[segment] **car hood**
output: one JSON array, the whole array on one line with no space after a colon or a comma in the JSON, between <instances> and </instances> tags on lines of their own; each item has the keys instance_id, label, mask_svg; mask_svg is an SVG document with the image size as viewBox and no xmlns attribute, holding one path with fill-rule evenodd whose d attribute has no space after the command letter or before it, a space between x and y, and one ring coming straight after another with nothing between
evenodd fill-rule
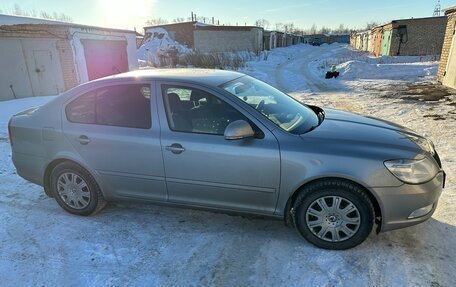
<instances>
[{"instance_id":1,"label":"car hood","mask_svg":"<svg viewBox=\"0 0 456 287\"><path fill-rule=\"evenodd\" d=\"M325 117L322 123L315 129L308 133L301 135L302 139L311 139L323 141L327 144L337 146L339 149L349 145L351 149L365 149L367 148L386 151L387 150L406 150L415 154L423 151L412 139L423 138L411 130L402 126L386 121L370 117L361 116L356 114L330 109L325 109Z\"/></svg>"}]
</instances>

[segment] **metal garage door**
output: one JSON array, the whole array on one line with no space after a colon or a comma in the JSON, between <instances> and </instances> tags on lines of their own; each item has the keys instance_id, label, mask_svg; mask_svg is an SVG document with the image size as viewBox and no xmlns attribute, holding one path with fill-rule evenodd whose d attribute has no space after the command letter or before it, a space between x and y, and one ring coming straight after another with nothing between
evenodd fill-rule
<instances>
[{"instance_id":1,"label":"metal garage door","mask_svg":"<svg viewBox=\"0 0 456 287\"><path fill-rule=\"evenodd\" d=\"M0 84L0 100L5 100L33 96L33 95L24 55L22 49L21 43L19 39L7 38L1 38L0 41Z\"/></svg>"},{"instance_id":2,"label":"metal garage door","mask_svg":"<svg viewBox=\"0 0 456 287\"><path fill-rule=\"evenodd\" d=\"M127 41L103 40L81 40L84 47L84 52L89 80L91 80L103 77L128 71L127 45Z\"/></svg>"},{"instance_id":3,"label":"metal garage door","mask_svg":"<svg viewBox=\"0 0 456 287\"><path fill-rule=\"evenodd\" d=\"M1 65L0 74L0 98L1 100L34 96L51 95L55 95L64 91L64 86L62 73L58 53L56 49L56 39L16 38L0 38L0 61Z\"/></svg>"},{"instance_id":4,"label":"metal garage door","mask_svg":"<svg viewBox=\"0 0 456 287\"><path fill-rule=\"evenodd\" d=\"M455 25L453 34L452 43L450 49L445 75L442 80L442 84L453 88L456 88L456 22Z\"/></svg>"},{"instance_id":5,"label":"metal garage door","mask_svg":"<svg viewBox=\"0 0 456 287\"><path fill-rule=\"evenodd\" d=\"M389 29L388 31L384 31L383 35L381 51L381 55L389 55L389 53L391 42L391 32Z\"/></svg>"}]
</instances>

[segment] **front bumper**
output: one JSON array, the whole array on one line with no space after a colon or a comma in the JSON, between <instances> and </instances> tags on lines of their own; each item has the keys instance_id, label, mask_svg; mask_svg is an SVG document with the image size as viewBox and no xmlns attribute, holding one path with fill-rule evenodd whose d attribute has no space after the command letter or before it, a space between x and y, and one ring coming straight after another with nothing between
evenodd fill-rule
<instances>
[{"instance_id":1,"label":"front bumper","mask_svg":"<svg viewBox=\"0 0 456 287\"><path fill-rule=\"evenodd\" d=\"M435 210L445 182L445 173L441 171L431 180L422 184L403 184L402 186L396 187L374 188L374 191L380 200L382 216L382 220L380 228L381 232L402 228L418 224L430 218ZM430 205L432 205L432 209L425 215L415 218L407 218L416 210Z\"/></svg>"}]
</instances>

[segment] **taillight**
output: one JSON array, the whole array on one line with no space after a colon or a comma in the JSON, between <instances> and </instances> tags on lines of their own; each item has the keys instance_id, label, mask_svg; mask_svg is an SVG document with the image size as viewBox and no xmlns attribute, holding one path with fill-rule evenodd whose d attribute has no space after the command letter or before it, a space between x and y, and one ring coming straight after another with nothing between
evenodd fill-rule
<instances>
[{"instance_id":1,"label":"taillight","mask_svg":"<svg viewBox=\"0 0 456 287\"><path fill-rule=\"evenodd\" d=\"M11 117L8 123L8 130L9 140L12 147L13 144L12 138L11 127L12 119Z\"/></svg>"}]
</instances>

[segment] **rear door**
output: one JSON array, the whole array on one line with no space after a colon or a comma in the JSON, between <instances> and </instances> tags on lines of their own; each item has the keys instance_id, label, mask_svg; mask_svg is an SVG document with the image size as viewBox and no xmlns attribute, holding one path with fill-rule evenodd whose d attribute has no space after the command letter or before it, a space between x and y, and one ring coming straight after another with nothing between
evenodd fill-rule
<instances>
[{"instance_id":1,"label":"rear door","mask_svg":"<svg viewBox=\"0 0 456 287\"><path fill-rule=\"evenodd\" d=\"M280 176L280 159L278 143L274 135L257 121L249 119L248 115L227 102L218 94L198 86L164 82L157 84L157 93L161 130L161 139L169 201L178 203L268 214L274 213L279 190ZM260 137L240 140L225 140L223 134L226 126L231 122L240 119L249 121Z\"/></svg>"},{"instance_id":2,"label":"rear door","mask_svg":"<svg viewBox=\"0 0 456 287\"><path fill-rule=\"evenodd\" d=\"M159 135L159 127L156 109L155 97L151 96L151 83L124 83L102 87L86 92L70 102L66 105L63 123L63 128L68 138L85 162L91 169L96 171L114 197L122 197L143 198L161 201L166 199L166 191L162 156Z\"/></svg>"}]
</instances>

